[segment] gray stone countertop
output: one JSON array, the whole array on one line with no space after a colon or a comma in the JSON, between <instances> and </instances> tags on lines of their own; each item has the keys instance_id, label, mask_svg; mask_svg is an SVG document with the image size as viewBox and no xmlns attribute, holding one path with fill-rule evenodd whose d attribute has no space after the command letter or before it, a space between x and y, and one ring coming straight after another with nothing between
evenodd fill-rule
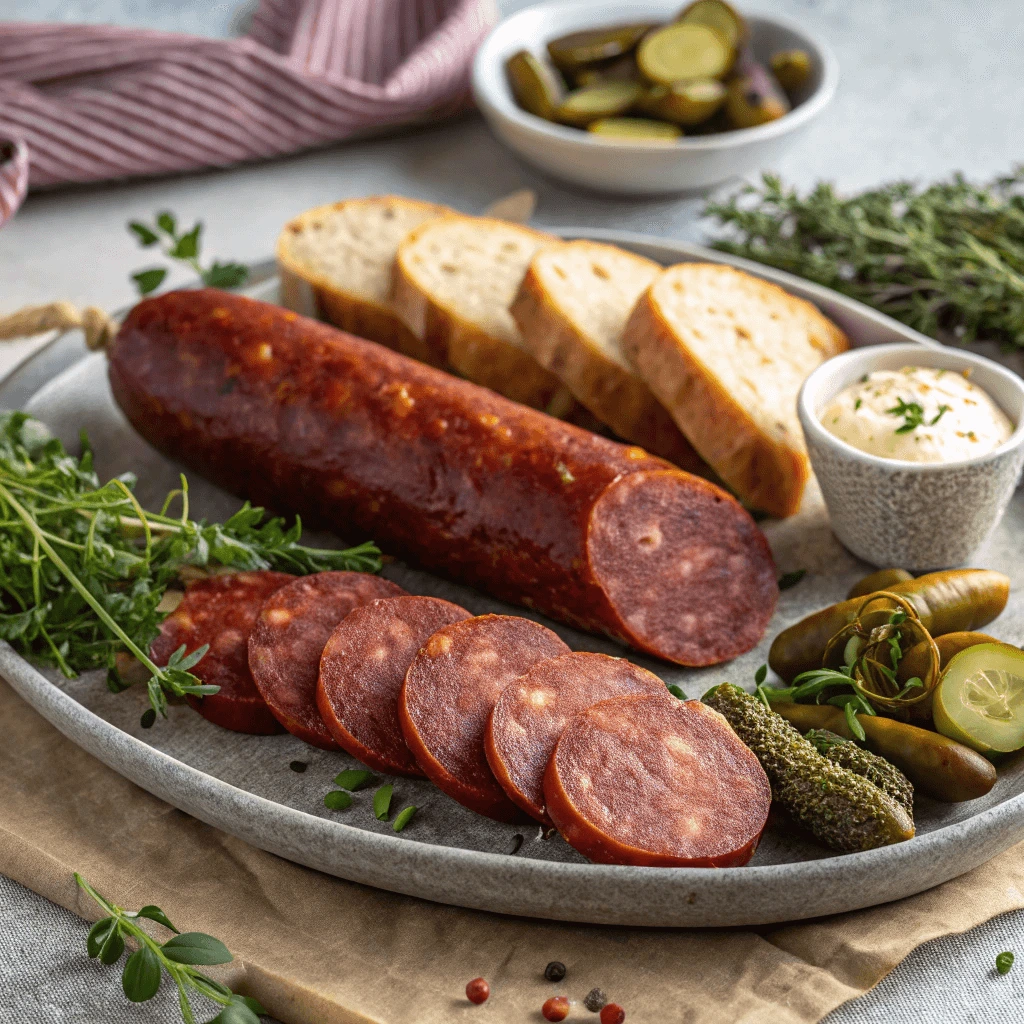
<instances>
[{"instance_id":1,"label":"gray stone countertop","mask_svg":"<svg viewBox=\"0 0 1024 1024\"><path fill-rule=\"evenodd\" d=\"M206 224L205 253L252 262L270 257L280 224L307 207L352 195L390 191L447 203L472 213L516 188L532 187L540 196L537 220L546 224L614 227L691 240L704 238L698 199L618 200L580 194L536 175L497 143L479 117L470 116L394 138L342 145L264 164L171 178L60 190L34 195L0 235L0 311L59 298L115 309L132 301L129 274L148 262L125 232L125 221L170 208L182 219L199 218ZM799 0L747 0L744 10L784 15L807 25L833 45L841 65L842 83L831 107L772 170L801 188L824 178L849 191L904 177L928 182L959 170L979 181L1006 171L1024 156L1024 37L1019 0ZM110 1021L171 1022L180 1019L172 999L135 1007L122 998L116 972L103 972L84 957L84 923L0 876L0 1006L5 1020L28 1024ZM827 1024L862 1024L929 1019L935 1023L1021 1021L1024 975L995 976L994 955L1005 948L1024 952L1024 913L1018 911L961 936L938 940L917 950L873 992L830 1015ZM108 22L221 36L234 32L240 19L236 3L188 0L3 0L0 19ZM28 342L9 345L0 354L0 375L32 348ZM502 0L503 14L528 5L524 0Z\"/></svg>"}]
</instances>

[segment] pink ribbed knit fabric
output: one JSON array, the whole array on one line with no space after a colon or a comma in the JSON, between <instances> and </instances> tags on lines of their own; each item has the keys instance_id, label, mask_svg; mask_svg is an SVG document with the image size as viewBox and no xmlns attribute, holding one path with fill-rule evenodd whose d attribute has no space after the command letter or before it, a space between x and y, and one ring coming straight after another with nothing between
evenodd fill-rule
<instances>
[{"instance_id":1,"label":"pink ribbed knit fabric","mask_svg":"<svg viewBox=\"0 0 1024 1024\"><path fill-rule=\"evenodd\" d=\"M14 212L29 187L185 171L280 155L327 143L373 129L392 127L443 115L467 103L471 58L494 18L493 0L261 0L247 35L231 41L108 26L16 23L0 24L0 140L11 140L10 157L0 165L0 225Z\"/></svg>"}]
</instances>

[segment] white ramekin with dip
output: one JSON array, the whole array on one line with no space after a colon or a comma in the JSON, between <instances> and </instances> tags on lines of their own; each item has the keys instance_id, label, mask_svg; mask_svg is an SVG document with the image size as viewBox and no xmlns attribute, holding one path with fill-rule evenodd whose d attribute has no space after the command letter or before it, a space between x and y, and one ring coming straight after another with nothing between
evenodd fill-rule
<instances>
[{"instance_id":1,"label":"white ramekin with dip","mask_svg":"<svg viewBox=\"0 0 1024 1024\"><path fill-rule=\"evenodd\" d=\"M900 344L858 348L823 363L805 382L797 403L812 465L822 490L836 537L853 553L876 566L928 570L963 564L994 529L1010 500L1024 464L1024 380L993 361L959 350Z\"/></svg>"}]
</instances>

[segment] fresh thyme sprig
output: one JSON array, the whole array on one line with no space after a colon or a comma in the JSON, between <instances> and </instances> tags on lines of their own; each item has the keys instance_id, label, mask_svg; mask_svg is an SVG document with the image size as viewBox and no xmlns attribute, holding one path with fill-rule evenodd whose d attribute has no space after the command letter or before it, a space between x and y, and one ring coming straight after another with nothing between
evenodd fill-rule
<instances>
[{"instance_id":1,"label":"fresh thyme sprig","mask_svg":"<svg viewBox=\"0 0 1024 1024\"><path fill-rule=\"evenodd\" d=\"M314 549L301 544L301 521L289 526L247 503L223 524L189 519L187 481L182 477L181 489L170 494L159 513L144 512L133 492L135 478L128 473L101 486L93 468L93 455L84 437L82 457L75 458L38 422L19 412L0 414L0 636L24 655L57 667L67 678L100 667L108 670L108 686L117 693L128 685L116 669L117 653L128 651L149 673L147 689L151 707L143 718L143 726L152 725L157 714L166 715L168 696L215 693L217 688L203 684L191 671L206 650L176 651L166 667L157 666L147 654L164 615L159 603L184 567L224 566L240 570L272 569L300 574L332 569L378 572L381 567L380 551L370 542L347 550ZM167 514L173 500L181 500L181 516Z\"/></svg>"},{"instance_id":2,"label":"fresh thyme sprig","mask_svg":"<svg viewBox=\"0 0 1024 1024\"><path fill-rule=\"evenodd\" d=\"M230 988L198 971L195 967L225 964L233 960L232 954L220 940L200 932L180 933L160 908L153 905L144 906L138 911L128 911L107 900L76 872L75 881L100 907L107 915L94 924L87 937L87 953L109 967L120 959L126 948L126 940L133 941L136 947L127 958L122 971L122 988L127 999L138 1004L156 996L165 972L177 987L183 1024L197 1024L190 1000L190 993L199 993L224 1008L207 1024L259 1024L258 1016L267 1012L257 1000L234 993ZM139 925L140 919L152 920L175 934L161 945Z\"/></svg>"},{"instance_id":3,"label":"fresh thyme sprig","mask_svg":"<svg viewBox=\"0 0 1024 1024\"><path fill-rule=\"evenodd\" d=\"M772 175L764 175L761 186L747 186L725 201L709 203L704 212L726 230L715 247L789 271L865 302L930 336L970 341L982 338L1024 348L1024 168L1022 164L1009 175L976 186L959 175L921 189L911 182L899 182L846 197L838 195L831 184L821 183L804 197Z\"/></svg>"},{"instance_id":4,"label":"fresh thyme sprig","mask_svg":"<svg viewBox=\"0 0 1024 1024\"><path fill-rule=\"evenodd\" d=\"M204 284L210 287L229 288L243 284L248 276L248 269L245 265L231 262L222 264L215 260L210 267L204 269L199 258L201 244L202 222L196 222L188 232L179 232L175 216L165 210L157 215L152 225L137 221L129 222L128 228L137 238L142 247L147 248L163 243L162 247L165 257L183 262L192 268L200 277ZM137 272L131 275L140 295L148 295L162 284L168 272L166 267L152 267Z\"/></svg>"}]
</instances>

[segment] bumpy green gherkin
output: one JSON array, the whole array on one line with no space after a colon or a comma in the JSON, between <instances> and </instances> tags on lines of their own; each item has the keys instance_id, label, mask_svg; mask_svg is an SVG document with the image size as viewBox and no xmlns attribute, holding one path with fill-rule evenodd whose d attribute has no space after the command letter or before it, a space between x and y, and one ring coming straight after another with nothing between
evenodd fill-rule
<instances>
[{"instance_id":1,"label":"bumpy green gherkin","mask_svg":"<svg viewBox=\"0 0 1024 1024\"><path fill-rule=\"evenodd\" d=\"M825 758L842 767L846 768L867 779L902 806L912 815L914 794L913 785L899 769L884 758L831 731L822 729L807 732L806 737Z\"/></svg>"},{"instance_id":2,"label":"bumpy green gherkin","mask_svg":"<svg viewBox=\"0 0 1024 1024\"><path fill-rule=\"evenodd\" d=\"M770 781L773 798L801 825L809 829L818 840L835 849L845 852L857 852L903 841L913 837L915 824L905 808L867 779L827 759L787 721L764 705L761 701L730 684L722 684L703 696L704 702L724 716L739 737L757 756Z\"/></svg>"}]
</instances>

